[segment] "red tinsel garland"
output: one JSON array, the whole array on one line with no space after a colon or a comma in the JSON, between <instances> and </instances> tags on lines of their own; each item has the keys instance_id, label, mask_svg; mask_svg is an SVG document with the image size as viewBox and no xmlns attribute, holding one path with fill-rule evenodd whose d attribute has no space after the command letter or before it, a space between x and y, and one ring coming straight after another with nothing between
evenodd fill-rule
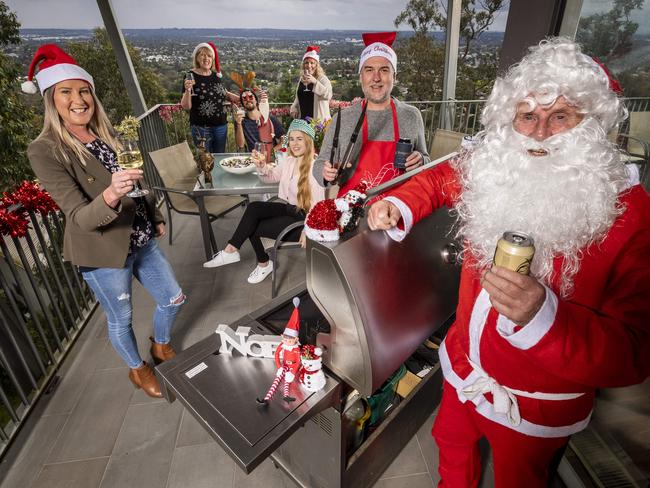
<instances>
[{"instance_id":1,"label":"red tinsel garland","mask_svg":"<svg viewBox=\"0 0 650 488\"><path fill-rule=\"evenodd\" d=\"M58 210L58 207L54 201L47 192L43 190L34 182L25 181L11 192L5 192L0 203L0 234L18 238L23 237L27 234L29 227L29 221L27 215L28 211L39 212L44 216L53 211ZM22 207L14 211L9 211L9 207L19 203Z\"/></svg>"},{"instance_id":2,"label":"red tinsel garland","mask_svg":"<svg viewBox=\"0 0 650 488\"><path fill-rule=\"evenodd\" d=\"M18 238L23 237L27 234L29 226L25 212L21 210L14 212L9 211L4 208L0 208L0 234Z\"/></svg>"},{"instance_id":3,"label":"red tinsel garland","mask_svg":"<svg viewBox=\"0 0 650 488\"><path fill-rule=\"evenodd\" d=\"M36 183L28 181L23 181L23 183L9 194L5 193L3 202L8 202L9 204L20 203L26 211L39 212L44 216L54 211L58 211L58 207L47 191L40 188Z\"/></svg>"}]
</instances>

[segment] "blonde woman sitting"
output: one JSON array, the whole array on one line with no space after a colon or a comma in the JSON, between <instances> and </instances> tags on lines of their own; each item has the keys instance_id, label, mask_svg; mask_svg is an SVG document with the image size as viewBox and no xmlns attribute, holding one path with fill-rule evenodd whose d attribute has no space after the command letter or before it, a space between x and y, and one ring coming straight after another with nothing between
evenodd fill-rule
<instances>
[{"instance_id":1,"label":"blonde woman sitting","mask_svg":"<svg viewBox=\"0 0 650 488\"><path fill-rule=\"evenodd\" d=\"M288 129L289 155L280 167L267 164L263 155L254 151L253 156L260 178L266 182L279 182L279 197L286 202L253 202L248 205L239 224L227 246L209 261L205 262L203 266L209 268L222 266L240 261L239 250L246 239L250 240L256 255L258 264L248 277L248 282L254 284L262 281L273 271L273 264L265 250L260 237L276 238L284 228L295 222L303 221L307 213L314 204L324 198L324 189L315 179L311 173L315 157L314 146L314 129L302 119L295 119ZM304 237L297 228L287 236L289 240L304 242Z\"/></svg>"}]
</instances>

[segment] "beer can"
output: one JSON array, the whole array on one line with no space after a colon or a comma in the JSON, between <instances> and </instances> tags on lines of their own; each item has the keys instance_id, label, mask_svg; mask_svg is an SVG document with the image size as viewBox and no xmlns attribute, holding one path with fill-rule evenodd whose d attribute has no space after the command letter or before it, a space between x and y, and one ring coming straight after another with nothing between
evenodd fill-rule
<instances>
[{"instance_id":1,"label":"beer can","mask_svg":"<svg viewBox=\"0 0 650 488\"><path fill-rule=\"evenodd\" d=\"M508 231L503 233L503 237L498 241L493 260L493 264L525 275L529 274L532 261L535 251L533 239L525 233L514 231Z\"/></svg>"},{"instance_id":2,"label":"beer can","mask_svg":"<svg viewBox=\"0 0 650 488\"><path fill-rule=\"evenodd\" d=\"M413 145L410 139L406 138L400 138L396 145L394 157L394 168L403 170L406 169L406 160L413 150Z\"/></svg>"}]
</instances>

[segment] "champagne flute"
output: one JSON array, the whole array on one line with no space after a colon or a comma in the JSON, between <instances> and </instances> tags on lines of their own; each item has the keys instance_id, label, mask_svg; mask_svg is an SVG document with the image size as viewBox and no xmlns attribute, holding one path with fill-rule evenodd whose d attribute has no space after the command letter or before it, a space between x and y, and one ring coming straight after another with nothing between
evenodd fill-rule
<instances>
[{"instance_id":1,"label":"champagne flute","mask_svg":"<svg viewBox=\"0 0 650 488\"><path fill-rule=\"evenodd\" d=\"M192 71L193 70L189 70L187 74L187 79L192 80L190 81L195 82L194 75ZM197 95L194 90L194 86L193 84L190 91L190 95L192 96L196 96Z\"/></svg>"},{"instance_id":2,"label":"champagne flute","mask_svg":"<svg viewBox=\"0 0 650 488\"><path fill-rule=\"evenodd\" d=\"M132 139L120 139L122 144L122 149L118 152L117 161L120 168L124 170L135 169L139 169L143 167L143 158L139 149L136 141ZM149 192L149 190L140 188L138 180L134 180L134 188L129 192L126 195L132 198L146 196Z\"/></svg>"},{"instance_id":3,"label":"champagne flute","mask_svg":"<svg viewBox=\"0 0 650 488\"><path fill-rule=\"evenodd\" d=\"M303 80L304 90L302 91L306 92L310 92L313 90L309 89L309 83L305 83ZM309 69L304 69L303 72L303 77L306 76L310 75L310 73ZM304 78L303 79L304 81Z\"/></svg>"}]
</instances>

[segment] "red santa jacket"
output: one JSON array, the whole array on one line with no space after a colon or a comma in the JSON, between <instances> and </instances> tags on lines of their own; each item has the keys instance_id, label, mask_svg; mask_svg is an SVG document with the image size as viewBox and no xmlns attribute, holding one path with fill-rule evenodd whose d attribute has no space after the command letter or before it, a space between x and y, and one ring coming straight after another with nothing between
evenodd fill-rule
<instances>
[{"instance_id":1,"label":"red santa jacket","mask_svg":"<svg viewBox=\"0 0 650 488\"><path fill-rule=\"evenodd\" d=\"M614 223L603 241L586 248L578 272L574 278L575 292L567 299L560 299L558 282L548 286L545 303L530 323L521 329L490 307L487 293L481 288L478 271L471 256L463 262L456 319L440 350L441 364L445 378L456 390L461 401L472 401L481 415L521 433L539 437L562 437L579 431L587 425L592 411L596 388L624 386L641 382L650 374L650 198L638 182L620 194L619 200L626 210ZM406 233L411 225L441 206L452 207L461 191L454 170L446 163L415 177L388 196L402 211ZM562 261L557 259L553 267L559 272Z\"/></svg>"},{"instance_id":2,"label":"red santa jacket","mask_svg":"<svg viewBox=\"0 0 650 488\"><path fill-rule=\"evenodd\" d=\"M295 375L297 375L300 365L300 348L299 344L292 346L286 346L285 344L281 344L276 348L275 355L275 363L277 368L281 368L285 366Z\"/></svg>"}]
</instances>

